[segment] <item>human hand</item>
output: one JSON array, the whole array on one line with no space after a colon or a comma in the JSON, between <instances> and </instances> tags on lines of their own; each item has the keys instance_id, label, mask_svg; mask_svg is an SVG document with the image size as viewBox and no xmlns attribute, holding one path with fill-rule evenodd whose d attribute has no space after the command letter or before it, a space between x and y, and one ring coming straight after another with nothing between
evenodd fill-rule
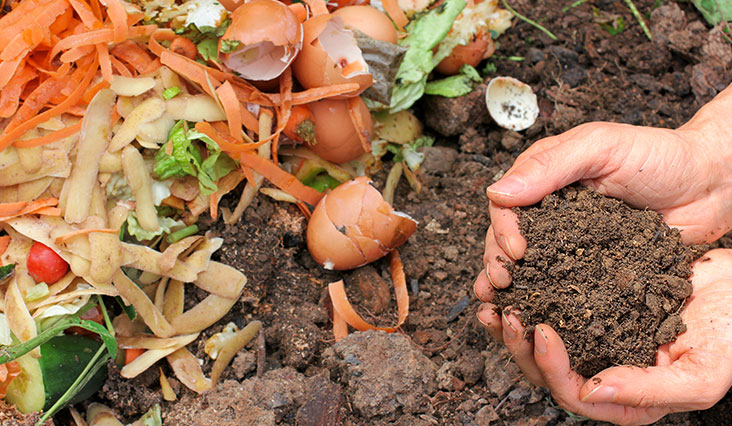
<instances>
[{"instance_id":1,"label":"human hand","mask_svg":"<svg viewBox=\"0 0 732 426\"><path fill-rule=\"evenodd\" d=\"M608 368L588 380L571 370L567 353L562 340L551 327L543 324L536 327L532 343L524 338L525 329L514 313L497 315L494 304L483 303L477 317L495 339L504 343L511 353L513 359L532 383L549 387L555 400L564 408L574 413L594 419L620 424L646 424L651 423L672 412L707 409L721 399L732 385L732 296L732 249L712 250L693 264L692 277L693 291L681 316L688 329L673 342L659 347L656 366L645 368L623 366ZM486 275L482 273L476 281L491 288ZM492 300L494 290L490 290L486 299Z\"/></svg>"},{"instance_id":2,"label":"human hand","mask_svg":"<svg viewBox=\"0 0 732 426\"><path fill-rule=\"evenodd\" d=\"M651 128L609 123L591 123L580 126L560 135L538 141L518 157L513 166L500 180L487 189L492 224L487 233L484 262L493 286L504 288L510 284L510 276L498 256L507 261L522 258L526 248L526 242L519 232L517 216L507 207L531 205L538 202L546 195L577 180L606 195L624 200L634 207L653 209L662 214L669 226L680 228L684 243L699 243L714 241L732 227L732 173L723 154L730 149L719 144L720 139L710 139L707 131L701 131L704 115L677 130ZM491 289L476 287L478 296Z\"/></svg>"}]
</instances>

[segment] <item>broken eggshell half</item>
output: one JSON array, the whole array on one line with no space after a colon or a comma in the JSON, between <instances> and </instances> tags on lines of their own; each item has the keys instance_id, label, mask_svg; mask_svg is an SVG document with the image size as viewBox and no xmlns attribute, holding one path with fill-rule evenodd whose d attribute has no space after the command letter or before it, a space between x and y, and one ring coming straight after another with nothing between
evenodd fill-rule
<instances>
[{"instance_id":1,"label":"broken eggshell half","mask_svg":"<svg viewBox=\"0 0 732 426\"><path fill-rule=\"evenodd\" d=\"M530 86L512 77L495 77L489 83L486 88L486 104L489 114L498 125L504 128L516 131L524 130L530 127L535 121L539 114L539 110L537 98Z\"/></svg>"},{"instance_id":2,"label":"broken eggshell half","mask_svg":"<svg viewBox=\"0 0 732 426\"><path fill-rule=\"evenodd\" d=\"M313 259L326 269L337 270L344 270L356 268L379 259L404 243L416 230L417 222L407 215L393 210L390 204L383 200L382 195L370 183L368 177L358 177L339 186L322 198L314 210L307 229L307 245Z\"/></svg>"},{"instance_id":3,"label":"broken eggshell half","mask_svg":"<svg viewBox=\"0 0 732 426\"><path fill-rule=\"evenodd\" d=\"M301 50L303 42L303 28L295 13L282 3L275 0L253 0L237 8L231 15L232 22L219 41L219 53L224 65L245 79L259 81L267 81L278 77L293 61Z\"/></svg>"},{"instance_id":4,"label":"broken eggshell half","mask_svg":"<svg viewBox=\"0 0 732 426\"><path fill-rule=\"evenodd\" d=\"M338 99L349 98L359 94L372 85L373 79L352 31L346 28L341 17L328 14L316 16L306 21L303 25L304 36L302 50L293 63L293 73L300 84L307 89L347 83L356 83L360 86L355 91L333 98Z\"/></svg>"}]
</instances>

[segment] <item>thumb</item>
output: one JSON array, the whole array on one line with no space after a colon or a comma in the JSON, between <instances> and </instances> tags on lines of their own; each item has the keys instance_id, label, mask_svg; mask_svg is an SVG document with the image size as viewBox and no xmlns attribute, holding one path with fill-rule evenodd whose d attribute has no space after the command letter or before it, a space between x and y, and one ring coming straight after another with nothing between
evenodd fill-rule
<instances>
[{"instance_id":1,"label":"thumb","mask_svg":"<svg viewBox=\"0 0 732 426\"><path fill-rule=\"evenodd\" d=\"M509 207L530 205L539 202L544 196L581 179L589 179L602 175L608 164L617 145L612 141L618 138L617 134L613 135L605 129L615 127L606 123L590 123L578 127L559 135L540 140L527 150L500 180L488 187L487 196L498 205Z\"/></svg>"},{"instance_id":2,"label":"thumb","mask_svg":"<svg viewBox=\"0 0 732 426\"><path fill-rule=\"evenodd\" d=\"M625 406L643 408L664 407L682 410L696 410L709 408L724 396L727 389L723 383L719 387L715 379L715 373L704 366L702 359L695 359L691 353L687 353L671 364L646 368L632 367L613 367L605 370L587 381L580 391L580 401L587 403L612 403Z\"/></svg>"}]
</instances>

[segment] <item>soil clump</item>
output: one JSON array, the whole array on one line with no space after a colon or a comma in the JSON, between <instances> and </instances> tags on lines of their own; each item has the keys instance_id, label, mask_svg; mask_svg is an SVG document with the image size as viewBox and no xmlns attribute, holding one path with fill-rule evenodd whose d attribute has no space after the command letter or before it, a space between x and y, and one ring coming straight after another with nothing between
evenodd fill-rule
<instances>
[{"instance_id":1,"label":"soil clump","mask_svg":"<svg viewBox=\"0 0 732 426\"><path fill-rule=\"evenodd\" d=\"M572 186L548 195L537 205L517 209L520 229L528 244L524 258L507 266L512 275L512 286L496 295L495 304L502 310L508 308L519 311L518 317L531 333L536 324L544 323L553 327L564 341L574 370L588 378L607 368L617 365L631 365L643 367L654 365L658 346L673 341L678 334L687 330L679 314L686 299L692 291L690 263L703 253L703 247L686 246L681 243L679 230L668 228L656 211L634 209L620 200L605 197L589 188Z\"/></svg>"}]
</instances>

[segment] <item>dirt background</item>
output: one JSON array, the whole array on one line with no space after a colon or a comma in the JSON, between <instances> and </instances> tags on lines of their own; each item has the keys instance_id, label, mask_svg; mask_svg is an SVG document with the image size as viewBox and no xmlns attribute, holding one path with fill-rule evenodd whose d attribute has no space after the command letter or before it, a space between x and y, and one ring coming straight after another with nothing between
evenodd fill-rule
<instances>
[{"instance_id":1,"label":"dirt background","mask_svg":"<svg viewBox=\"0 0 732 426\"><path fill-rule=\"evenodd\" d=\"M708 28L690 4L656 0L634 0L653 30L654 42L648 41L622 0L594 0L562 13L569 0L510 0L514 9L547 26L559 38L557 42L522 21L514 20L514 26L500 38L495 56L489 60L497 67L496 75L513 76L531 85L539 98L541 114L536 124L521 134L504 130L489 122L483 101L484 85L462 99L427 98L415 109L438 139L436 146L425 150L426 158L421 176L425 188L417 195L402 180L393 204L419 221L419 228L401 250L410 289L410 315L400 334L356 333L334 346L325 296L327 283L345 277L353 303L366 318L382 325L393 324L396 315L385 260L356 273L326 273L309 256L304 241L305 222L298 210L260 198L236 227L210 226L226 239L218 258L241 269L250 279L244 295L231 313L191 346L200 355L206 338L231 321L262 320L264 336L237 356L218 389L198 398L173 380L180 401L162 404L165 425L386 425L519 425L574 424L580 420L556 406L547 390L529 385L504 349L485 335L474 317L478 302L471 292L474 278L481 269L484 236L490 222L484 188L500 177L520 151L544 136L557 134L583 122L599 120L676 128L731 81L732 45L722 38L720 30ZM129 420L161 401L156 368L144 375L132 381L121 381L113 374L98 399L118 409ZM707 411L669 415L661 424L732 425L732 396ZM627 28L613 37L599 25L621 16ZM383 175L376 177L376 187L383 186ZM192 293L190 304L205 295ZM204 362L204 372L210 371L211 362Z\"/></svg>"}]
</instances>

